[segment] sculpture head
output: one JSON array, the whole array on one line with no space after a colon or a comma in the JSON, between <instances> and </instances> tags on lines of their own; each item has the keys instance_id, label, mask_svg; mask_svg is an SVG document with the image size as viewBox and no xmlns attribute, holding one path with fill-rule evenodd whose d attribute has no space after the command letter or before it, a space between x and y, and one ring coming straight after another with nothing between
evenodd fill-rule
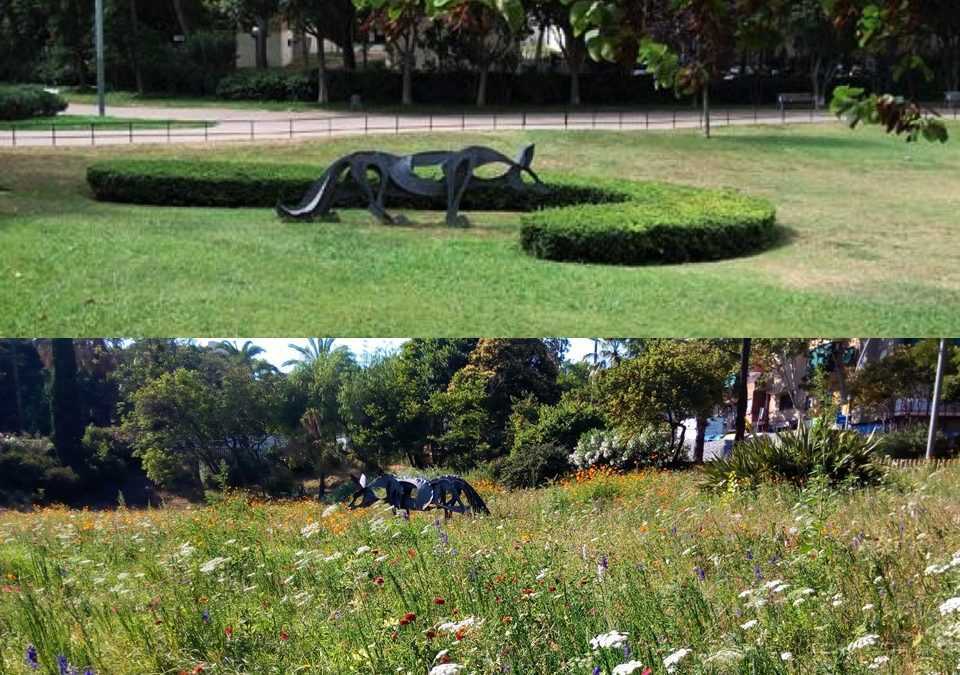
<instances>
[{"instance_id":1,"label":"sculpture head","mask_svg":"<svg viewBox=\"0 0 960 675\"><path fill-rule=\"evenodd\" d=\"M359 478L352 474L349 475L356 488L347 504L348 509L366 508L377 502L379 498L375 494L371 486L368 485L367 479L365 474L361 474Z\"/></svg>"}]
</instances>

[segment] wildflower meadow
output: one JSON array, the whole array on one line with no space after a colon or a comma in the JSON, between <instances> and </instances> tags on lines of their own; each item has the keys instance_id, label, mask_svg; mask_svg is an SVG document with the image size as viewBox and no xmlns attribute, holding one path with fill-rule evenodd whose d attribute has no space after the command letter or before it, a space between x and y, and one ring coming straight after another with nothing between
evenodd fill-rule
<instances>
[{"instance_id":1,"label":"wildflower meadow","mask_svg":"<svg viewBox=\"0 0 960 675\"><path fill-rule=\"evenodd\" d=\"M750 491L705 492L697 471L617 474L609 470L586 471L547 489L508 492L485 480L474 481L493 514L444 520L430 513L404 517L380 506L355 511L311 500L264 502L236 493L204 507L89 512L54 508L0 514L0 673L410 673L574 673L615 675L666 673L948 673L960 665L960 466L897 470L883 487L846 491L811 482L803 489L774 484Z\"/></svg>"}]
</instances>

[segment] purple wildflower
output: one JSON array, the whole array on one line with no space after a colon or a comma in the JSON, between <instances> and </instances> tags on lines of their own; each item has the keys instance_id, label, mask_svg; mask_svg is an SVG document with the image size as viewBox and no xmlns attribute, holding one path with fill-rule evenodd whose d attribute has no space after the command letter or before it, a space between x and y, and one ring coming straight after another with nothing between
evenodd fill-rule
<instances>
[{"instance_id":1,"label":"purple wildflower","mask_svg":"<svg viewBox=\"0 0 960 675\"><path fill-rule=\"evenodd\" d=\"M701 567L697 566L696 568L695 566L695 572L699 580L702 582L705 580L706 573L704 569Z\"/></svg>"},{"instance_id":2,"label":"purple wildflower","mask_svg":"<svg viewBox=\"0 0 960 675\"><path fill-rule=\"evenodd\" d=\"M629 642L625 642L623 646L623 657L625 661L631 657L632 651L629 645Z\"/></svg>"},{"instance_id":3,"label":"purple wildflower","mask_svg":"<svg viewBox=\"0 0 960 675\"><path fill-rule=\"evenodd\" d=\"M39 668L38 654L34 645L31 644L26 647L25 660L26 664L31 670L35 670Z\"/></svg>"},{"instance_id":4,"label":"purple wildflower","mask_svg":"<svg viewBox=\"0 0 960 675\"><path fill-rule=\"evenodd\" d=\"M753 555L752 550L747 549L746 554L746 560L750 561L753 560Z\"/></svg>"},{"instance_id":5,"label":"purple wildflower","mask_svg":"<svg viewBox=\"0 0 960 675\"><path fill-rule=\"evenodd\" d=\"M592 675L600 675L601 671L601 670L600 666L595 666L592 671Z\"/></svg>"},{"instance_id":6,"label":"purple wildflower","mask_svg":"<svg viewBox=\"0 0 960 675\"><path fill-rule=\"evenodd\" d=\"M764 578L759 564L755 564L754 567L754 573L756 580L760 581Z\"/></svg>"},{"instance_id":7,"label":"purple wildflower","mask_svg":"<svg viewBox=\"0 0 960 675\"><path fill-rule=\"evenodd\" d=\"M210 622L210 616L209 611L205 609L202 613L201 616L202 620L205 624L209 624Z\"/></svg>"}]
</instances>

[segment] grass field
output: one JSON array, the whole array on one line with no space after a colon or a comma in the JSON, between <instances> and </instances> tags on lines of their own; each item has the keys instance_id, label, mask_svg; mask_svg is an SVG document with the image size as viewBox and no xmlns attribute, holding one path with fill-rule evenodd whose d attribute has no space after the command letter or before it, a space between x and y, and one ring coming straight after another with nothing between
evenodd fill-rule
<instances>
[{"instance_id":1,"label":"grass field","mask_svg":"<svg viewBox=\"0 0 960 675\"><path fill-rule=\"evenodd\" d=\"M40 117L14 121L0 121L0 131L8 131L12 129L27 131L32 130L47 130L53 127L60 129L87 128L91 126L108 128L115 127L128 128L132 124L134 128L164 128L168 125L180 128L201 127L206 123L197 121L168 120L150 120L108 116L103 117L86 115L61 114L53 117Z\"/></svg>"},{"instance_id":2,"label":"grass field","mask_svg":"<svg viewBox=\"0 0 960 675\"><path fill-rule=\"evenodd\" d=\"M205 508L94 512L45 509L30 514L0 513L0 673L25 673L31 647L43 673L57 673L57 657L101 674L188 673L423 673L443 662L462 665L465 673L947 673L960 665L960 546L959 468L900 472L892 487L852 493L770 487L756 494L702 494L693 472L593 476L538 491L505 493L490 483L476 481L492 512L490 517L436 520L433 514L414 514L409 521L381 509L351 512L310 502L254 503L237 496ZM591 648L591 641L613 630L624 636L607 635L607 647Z\"/></svg>"},{"instance_id":3,"label":"grass field","mask_svg":"<svg viewBox=\"0 0 960 675\"><path fill-rule=\"evenodd\" d=\"M217 334L519 335L656 334L664 335L937 334L960 329L960 248L955 245L960 209L960 143L908 145L874 130L850 131L839 125L719 129L711 142L692 131L672 133L543 132L362 138L292 144L0 151L6 169L0 181L0 335L169 334ZM365 211L345 211L342 223L282 223L268 210L173 209L95 203L83 180L87 165L107 156L181 157L256 162L317 162L318 175L327 162L348 151L374 147L397 152L488 143L511 154L528 141L537 143L536 167L585 175L667 180L702 186L735 187L773 201L786 236L780 246L757 255L710 264L630 268L553 263L527 257L519 247L516 215L472 214L473 228L448 230L439 214L411 214L414 226L381 227Z\"/></svg>"}]
</instances>

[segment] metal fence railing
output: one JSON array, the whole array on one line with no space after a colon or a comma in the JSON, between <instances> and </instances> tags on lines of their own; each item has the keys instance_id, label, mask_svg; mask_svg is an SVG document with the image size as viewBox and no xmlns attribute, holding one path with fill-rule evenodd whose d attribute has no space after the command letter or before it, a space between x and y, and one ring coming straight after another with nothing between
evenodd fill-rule
<instances>
[{"instance_id":1,"label":"metal fence railing","mask_svg":"<svg viewBox=\"0 0 960 675\"><path fill-rule=\"evenodd\" d=\"M148 120L97 123L81 127L52 126L43 128L28 125L0 127L0 147L43 146L92 146L114 144L278 140L291 140L303 138L454 131L467 132L538 129L583 130L657 130L703 128L704 119L700 111L689 108L646 110L574 110L534 112L382 113L345 114L320 117L299 116L286 118L228 119L188 124L181 122L152 123ZM787 124L823 122L836 119L828 111L766 108L723 108L711 111L711 126L716 127L750 124ZM957 119L958 109L940 111L946 116Z\"/></svg>"}]
</instances>

